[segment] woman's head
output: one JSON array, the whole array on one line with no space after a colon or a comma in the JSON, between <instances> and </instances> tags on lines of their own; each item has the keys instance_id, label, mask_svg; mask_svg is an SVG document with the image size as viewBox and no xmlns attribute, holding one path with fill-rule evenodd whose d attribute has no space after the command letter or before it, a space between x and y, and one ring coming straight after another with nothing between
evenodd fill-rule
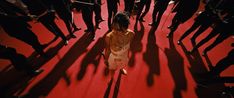
<instances>
[{"instance_id":1,"label":"woman's head","mask_svg":"<svg viewBox=\"0 0 234 98\"><path fill-rule=\"evenodd\" d=\"M124 12L119 12L114 16L112 24L112 29L118 31L123 31L127 30L130 23L130 21L128 15Z\"/></svg>"}]
</instances>

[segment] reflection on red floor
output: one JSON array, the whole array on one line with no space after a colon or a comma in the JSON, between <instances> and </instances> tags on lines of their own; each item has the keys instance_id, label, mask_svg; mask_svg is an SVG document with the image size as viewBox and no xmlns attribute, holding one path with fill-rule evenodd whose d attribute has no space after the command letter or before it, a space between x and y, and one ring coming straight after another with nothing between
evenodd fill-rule
<instances>
[{"instance_id":1,"label":"reflection on red floor","mask_svg":"<svg viewBox=\"0 0 234 98\"><path fill-rule=\"evenodd\" d=\"M176 31L173 39L167 39L166 36L169 31L166 27L170 24L174 14L169 15L171 6L170 5L164 14L158 28L151 28L148 24L151 20L153 6L152 4L150 11L145 18L147 22L139 23L134 42L134 47L131 51L129 66L127 66L128 75L119 75L117 70L115 76L115 77L111 85L109 76L105 74L105 67L103 58L100 53L103 51L103 40L102 38L107 31L107 21L102 22L100 25L101 29L96 31L96 38L94 41L90 40L88 35L83 32L86 28L81 17L81 13L75 12L75 21L77 26L83 29L75 33L78 38L69 40L69 44L67 46L63 46L60 39L48 46L45 51L49 54L49 58L46 59L36 56L32 48L22 42L10 37L4 33L0 33L1 43L16 48L18 52L27 56L34 66L44 69L44 72L33 78L28 77L13 69L8 61L4 60L0 60L0 81L1 93L17 95L24 95L28 98L103 98L104 96L107 98L184 98L222 98L221 92L225 86L233 86L233 83L216 83L208 85L202 85L195 83L198 81L195 73L205 72L209 69L207 65L208 65L204 57L200 55L203 49L214 40L210 41L199 49L200 53L196 53L192 55L186 55L183 48L176 43L180 36L190 27L193 22L193 18L181 25L179 27ZM233 42L233 38L229 38L207 54L213 66L221 59L226 56L231 49L230 43ZM32 30L36 33L41 43L45 44L51 41L54 36L39 23L31 23L33 26ZM221 76L234 76L234 67L230 66L228 69L221 73ZM192 47L190 40L191 34L183 42L186 49L190 50ZM64 33L68 36L64 23L60 20L56 20ZM106 3L102 7L102 13L103 19L107 20ZM196 40L199 41L205 37L211 30L210 28ZM135 16L131 18L130 29L134 30ZM123 10L123 2L121 2L120 10Z\"/></svg>"}]
</instances>

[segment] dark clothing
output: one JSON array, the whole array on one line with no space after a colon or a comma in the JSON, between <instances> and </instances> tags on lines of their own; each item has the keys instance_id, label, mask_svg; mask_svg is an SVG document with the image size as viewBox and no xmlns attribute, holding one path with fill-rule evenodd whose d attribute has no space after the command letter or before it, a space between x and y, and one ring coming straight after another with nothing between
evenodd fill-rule
<instances>
[{"instance_id":1,"label":"dark clothing","mask_svg":"<svg viewBox=\"0 0 234 98\"><path fill-rule=\"evenodd\" d=\"M143 20L143 18L148 12L150 8L151 0L141 0L139 3L137 3L138 11L137 11L136 24L139 19ZM145 5L145 11L142 13L143 10ZM142 14L141 13L142 13Z\"/></svg>"},{"instance_id":2,"label":"dark clothing","mask_svg":"<svg viewBox=\"0 0 234 98\"><path fill-rule=\"evenodd\" d=\"M36 51L38 53L41 55L45 55L44 54L42 46L38 40L37 36L29 29L30 25L26 22L31 19L27 16L16 16L16 11L14 14L14 11L10 10L9 9L2 6L0 6L1 12L6 13L4 14L0 14L0 24L3 28L6 33L10 36L22 41L32 46ZM8 12L10 13L7 13Z\"/></svg>"},{"instance_id":3,"label":"dark clothing","mask_svg":"<svg viewBox=\"0 0 234 98\"><path fill-rule=\"evenodd\" d=\"M94 7L94 3L91 2L91 0L88 1L84 0L76 0L81 2L74 2L73 5L76 9L77 8L81 9L82 15L82 17L87 27L86 33L87 32L89 32L94 34L95 33L93 21L93 15ZM89 3L90 4L85 4L85 3Z\"/></svg>"},{"instance_id":4,"label":"dark clothing","mask_svg":"<svg viewBox=\"0 0 234 98\"><path fill-rule=\"evenodd\" d=\"M6 59L10 60L15 69L20 70L25 70L25 71L30 73L32 70L32 68L28 62L26 57L24 55L17 53L15 49L10 47L5 47L7 46L0 45L0 59Z\"/></svg>"},{"instance_id":5,"label":"dark clothing","mask_svg":"<svg viewBox=\"0 0 234 98\"><path fill-rule=\"evenodd\" d=\"M192 38L192 39L194 42L196 38L207 29L212 25L216 15L212 14L212 12L205 10L205 11L200 13L194 20L195 20L192 26L183 34L179 40L181 41L182 40L191 33L198 28L200 28L195 33Z\"/></svg>"},{"instance_id":6,"label":"dark clothing","mask_svg":"<svg viewBox=\"0 0 234 98\"><path fill-rule=\"evenodd\" d=\"M128 13L130 16L132 12L134 6L135 0L124 0L124 11Z\"/></svg>"},{"instance_id":7,"label":"dark clothing","mask_svg":"<svg viewBox=\"0 0 234 98\"><path fill-rule=\"evenodd\" d=\"M73 34L72 30L71 26L72 28L73 23L71 9L68 7L72 4L66 4L69 3L68 0L43 0L43 3L47 5L48 8L54 8L54 9L59 17L59 18L63 20L66 25L68 31L71 35ZM76 28L75 24L74 27Z\"/></svg>"},{"instance_id":8,"label":"dark clothing","mask_svg":"<svg viewBox=\"0 0 234 98\"><path fill-rule=\"evenodd\" d=\"M31 14L35 15L40 16L38 20L39 21L51 32L56 36L60 36L63 40L66 40L66 38L62 31L59 28L55 23L54 21L55 17L55 13L48 10L50 9L42 2L38 0L23 0L24 2L28 7L30 14ZM43 13L47 13L45 14L43 16Z\"/></svg>"},{"instance_id":9,"label":"dark clothing","mask_svg":"<svg viewBox=\"0 0 234 98\"><path fill-rule=\"evenodd\" d=\"M114 14L116 14L118 9L118 5L117 5L119 2L119 0L107 0L107 4L108 16L108 27L110 31L111 29L112 18L116 15Z\"/></svg>"},{"instance_id":10,"label":"dark clothing","mask_svg":"<svg viewBox=\"0 0 234 98\"><path fill-rule=\"evenodd\" d=\"M103 20L101 14L101 0L96 0L92 1L94 2L94 7L95 19L95 23L98 28L100 21L102 21Z\"/></svg>"},{"instance_id":11,"label":"dark clothing","mask_svg":"<svg viewBox=\"0 0 234 98\"><path fill-rule=\"evenodd\" d=\"M167 8L168 4L170 1L171 0L155 0L154 5L154 9L152 15L152 23L155 23L155 21L160 22L161 18L163 14ZM156 18L157 15L158 18Z\"/></svg>"},{"instance_id":12,"label":"dark clothing","mask_svg":"<svg viewBox=\"0 0 234 98\"><path fill-rule=\"evenodd\" d=\"M180 0L176 7L174 11L177 12L175 16L173 17L178 21L181 23L183 23L192 17L193 15L197 10L199 6L200 2L200 0Z\"/></svg>"},{"instance_id":13,"label":"dark clothing","mask_svg":"<svg viewBox=\"0 0 234 98\"><path fill-rule=\"evenodd\" d=\"M214 42L204 50L206 52L210 50L223 41L227 38L233 35L234 35L234 31L233 27L234 23L234 17L232 16L228 18L226 18L226 22L221 22L218 24L216 26L207 37L199 42L194 48L198 48L204 44L217 35L218 35L218 36Z\"/></svg>"}]
</instances>

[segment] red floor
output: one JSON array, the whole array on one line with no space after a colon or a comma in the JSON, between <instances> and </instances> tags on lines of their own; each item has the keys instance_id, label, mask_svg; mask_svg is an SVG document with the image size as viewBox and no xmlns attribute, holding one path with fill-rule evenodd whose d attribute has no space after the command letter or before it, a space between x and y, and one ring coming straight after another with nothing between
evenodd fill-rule
<instances>
[{"instance_id":1,"label":"red floor","mask_svg":"<svg viewBox=\"0 0 234 98\"><path fill-rule=\"evenodd\" d=\"M29 98L102 98L105 96L116 98L222 98L221 93L225 86L233 86L233 83L216 83L205 86L197 85L196 81L197 79L194 73L206 72L208 68L205 58L200 55L200 53L196 53L193 55L186 55L182 47L176 44L179 37L190 27L193 22L193 18L178 27L174 35L174 39L169 40L165 37L169 31L166 27L170 24L174 14L171 14L166 21L166 18L170 12L170 5L162 18L161 22L155 32L155 36L148 34L153 31L148 24L151 20L153 6L152 4L150 11L145 18L147 20L142 25L138 24L138 31L136 31L136 38L134 41L134 47L131 51L131 56L129 66L127 66L128 76L120 75L116 72L115 78L110 89L108 86L108 82L111 78L105 74L105 67L103 57L99 54L103 49L103 43L102 36L107 32L107 21L102 22L100 25L101 29L96 31L96 40L94 41L89 40L88 36L82 31L86 29L80 13L75 13L75 23L83 29L75 33L78 38L69 40L69 44L67 46L63 46L60 39L50 45L46 49L46 51L50 56L47 60L40 57L35 57L35 53L31 47L15 39L10 37L4 33L0 33L1 43L16 48L18 52L26 55L35 66L44 69L44 72L34 78L30 78L24 75L20 72L14 70L8 61L4 60L0 60L0 85L2 93L17 95L25 95ZM212 64L215 65L221 58L225 57L231 48L230 44L234 39L230 37L207 54ZM51 41L54 36L39 23L33 23L33 28L32 29L38 36L41 43L45 44ZM232 66L221 73L221 76L234 76L234 67ZM190 50L192 47L190 40L191 35L184 40L185 47ZM68 34L64 24L61 20L56 20L59 25L66 35ZM105 20L107 19L106 3L102 7L102 15ZM197 41L205 37L212 29L208 29L204 34L199 37ZM135 16L131 21L130 29L134 30ZM200 48L200 52L213 41L211 41ZM121 6L119 10L123 10L123 3L121 0Z\"/></svg>"}]
</instances>

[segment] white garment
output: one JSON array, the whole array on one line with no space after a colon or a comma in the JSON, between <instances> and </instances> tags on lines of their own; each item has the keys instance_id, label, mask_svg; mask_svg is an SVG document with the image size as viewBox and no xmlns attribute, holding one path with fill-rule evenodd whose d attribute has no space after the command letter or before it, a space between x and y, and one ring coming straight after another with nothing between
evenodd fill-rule
<instances>
[{"instance_id":1,"label":"white garment","mask_svg":"<svg viewBox=\"0 0 234 98\"><path fill-rule=\"evenodd\" d=\"M113 51L111 48L111 52L108 60L109 68L110 69L115 70L119 68L123 68L124 66L128 65L128 64L129 59L128 54L130 46L130 43L126 44L123 48L122 46L121 50L117 51Z\"/></svg>"}]
</instances>

